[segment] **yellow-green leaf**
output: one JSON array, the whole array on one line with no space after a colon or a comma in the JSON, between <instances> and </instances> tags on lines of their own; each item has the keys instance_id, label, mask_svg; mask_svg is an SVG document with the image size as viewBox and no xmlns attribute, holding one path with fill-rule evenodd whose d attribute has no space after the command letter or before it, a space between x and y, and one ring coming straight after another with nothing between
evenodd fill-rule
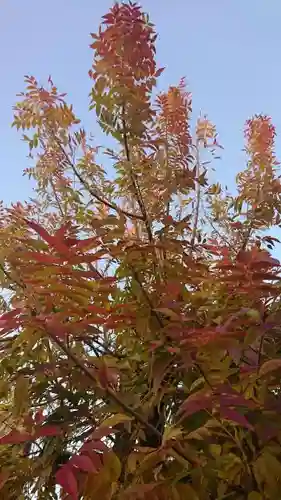
<instances>
[{"instance_id":1,"label":"yellow-green leaf","mask_svg":"<svg viewBox=\"0 0 281 500\"><path fill-rule=\"evenodd\" d=\"M278 369L281 369L281 359L272 359L270 360L265 362L261 367L259 373L263 376L269 373Z\"/></svg>"},{"instance_id":2,"label":"yellow-green leaf","mask_svg":"<svg viewBox=\"0 0 281 500\"><path fill-rule=\"evenodd\" d=\"M118 424L131 421L132 419L133 418L127 415L118 413L118 414L113 415L105 420L104 420L100 426L101 427L113 427L117 425Z\"/></svg>"},{"instance_id":3,"label":"yellow-green leaf","mask_svg":"<svg viewBox=\"0 0 281 500\"><path fill-rule=\"evenodd\" d=\"M260 493L256 491L253 491L248 495L247 500L262 500L262 497Z\"/></svg>"}]
</instances>

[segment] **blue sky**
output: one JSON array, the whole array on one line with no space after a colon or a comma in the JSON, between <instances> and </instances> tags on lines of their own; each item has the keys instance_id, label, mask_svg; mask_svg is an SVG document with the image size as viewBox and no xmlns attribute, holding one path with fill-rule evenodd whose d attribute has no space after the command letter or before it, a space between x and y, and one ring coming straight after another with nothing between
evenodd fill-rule
<instances>
[{"instance_id":1,"label":"blue sky","mask_svg":"<svg viewBox=\"0 0 281 500\"><path fill-rule=\"evenodd\" d=\"M236 174L243 165L243 128L245 120L255 113L266 113L272 116L277 131L281 131L280 74L279 62L281 43L280 19L281 13L281 0L143 0L142 5L150 14L159 34L157 58L160 66L166 66L166 70L161 79L161 89L178 82L180 76L186 76L189 87L193 94L193 103L195 117L200 111L207 113L216 124L220 139L225 148L222 161L216 164L218 179L232 186ZM22 177L22 170L28 166L27 150L16 130L10 128L12 117L12 107L16 99L16 93L23 89L23 75L32 74L42 82L46 83L49 73L61 91L67 92L76 112L86 129L98 134L93 111L88 113L88 97L90 82L87 73L91 63L92 52L89 48L90 39L89 34L97 29L101 17L113 3L108 0L49 0L43 3L32 0L0 0L0 57L2 62L0 86L0 135L2 144L0 198L7 202L26 199L31 195L31 186L27 179ZM277 152L281 158L281 141L277 138ZM101 137L97 134L97 142L101 144Z\"/></svg>"}]
</instances>

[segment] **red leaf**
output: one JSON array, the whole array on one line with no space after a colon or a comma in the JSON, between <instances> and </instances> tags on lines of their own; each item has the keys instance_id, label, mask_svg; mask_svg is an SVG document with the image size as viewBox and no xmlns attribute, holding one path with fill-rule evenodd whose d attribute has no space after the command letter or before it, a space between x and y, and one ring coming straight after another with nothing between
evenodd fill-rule
<instances>
[{"instance_id":1,"label":"red leaf","mask_svg":"<svg viewBox=\"0 0 281 500\"><path fill-rule=\"evenodd\" d=\"M71 465L72 465L80 469L85 472L89 472L96 471L96 469L92 461L89 457L90 456L82 455L74 455L70 460Z\"/></svg>"},{"instance_id":2,"label":"red leaf","mask_svg":"<svg viewBox=\"0 0 281 500\"><path fill-rule=\"evenodd\" d=\"M83 444L80 451L83 453L90 453L94 451L101 451L106 452L108 449L106 445L101 441L97 441L91 440L92 441L87 441L87 442ZM108 431L105 435L111 434L112 433L112 429L111 428L109 433Z\"/></svg>"},{"instance_id":3,"label":"red leaf","mask_svg":"<svg viewBox=\"0 0 281 500\"><path fill-rule=\"evenodd\" d=\"M71 241L72 245L75 245L75 250L77 249L82 250L87 247L92 246L95 244L96 246L100 245L100 238L98 237L94 237L85 239L81 240L76 240L74 244L74 240Z\"/></svg>"},{"instance_id":4,"label":"red leaf","mask_svg":"<svg viewBox=\"0 0 281 500\"><path fill-rule=\"evenodd\" d=\"M61 240L62 239L64 238L67 231L68 230L71 228L71 224L70 222L66 222L68 223L62 225L60 228L55 231L55 237Z\"/></svg>"},{"instance_id":5,"label":"red leaf","mask_svg":"<svg viewBox=\"0 0 281 500\"><path fill-rule=\"evenodd\" d=\"M34 420L36 424L41 424L44 420L44 416L43 411L44 410L40 409L35 413L34 418Z\"/></svg>"},{"instance_id":6,"label":"red leaf","mask_svg":"<svg viewBox=\"0 0 281 500\"><path fill-rule=\"evenodd\" d=\"M92 448L97 451L101 451L105 452L108 451L108 447L101 441L93 441L92 444ZM112 430L111 428L111 432L112 434Z\"/></svg>"},{"instance_id":7,"label":"red leaf","mask_svg":"<svg viewBox=\"0 0 281 500\"><path fill-rule=\"evenodd\" d=\"M43 227L33 221L28 221L30 220L25 219L26 223L38 234L40 235L42 239L46 241L47 243L58 251L64 254L68 254L69 250L67 246L60 238L51 236Z\"/></svg>"},{"instance_id":8,"label":"red leaf","mask_svg":"<svg viewBox=\"0 0 281 500\"><path fill-rule=\"evenodd\" d=\"M71 467L67 464L60 468L56 474L56 483L60 485L66 493L68 493L72 499L73 500L78 500L78 490L77 481Z\"/></svg>"},{"instance_id":9,"label":"red leaf","mask_svg":"<svg viewBox=\"0 0 281 500\"><path fill-rule=\"evenodd\" d=\"M41 437L48 437L57 436L61 434L62 433L62 429L60 427L53 425L45 425L37 429L35 436L36 438Z\"/></svg>"},{"instance_id":10,"label":"red leaf","mask_svg":"<svg viewBox=\"0 0 281 500\"><path fill-rule=\"evenodd\" d=\"M0 445L11 444L18 444L26 442L34 439L33 435L27 432L21 432L16 430L12 430L9 434L0 438Z\"/></svg>"},{"instance_id":11,"label":"red leaf","mask_svg":"<svg viewBox=\"0 0 281 500\"><path fill-rule=\"evenodd\" d=\"M165 68L163 67L161 68L160 68L155 72L154 77L156 78L160 76L164 70Z\"/></svg>"},{"instance_id":12,"label":"red leaf","mask_svg":"<svg viewBox=\"0 0 281 500\"><path fill-rule=\"evenodd\" d=\"M231 406L244 406L250 408L255 408L255 405L253 401L247 399L240 393L232 389L228 386L219 386L217 391L216 392L215 397L217 397L221 405L226 406L224 407Z\"/></svg>"},{"instance_id":13,"label":"red leaf","mask_svg":"<svg viewBox=\"0 0 281 500\"><path fill-rule=\"evenodd\" d=\"M60 338L65 338L67 334L66 326L61 324L54 320L48 320L46 321L47 333L48 331L50 336L52 336L53 335Z\"/></svg>"},{"instance_id":14,"label":"red leaf","mask_svg":"<svg viewBox=\"0 0 281 500\"><path fill-rule=\"evenodd\" d=\"M69 263L75 265L73 264L90 263L99 260L103 256L104 256L106 252L104 251L100 251L102 252L96 252L95 254L79 255L74 256L69 258Z\"/></svg>"},{"instance_id":15,"label":"red leaf","mask_svg":"<svg viewBox=\"0 0 281 500\"><path fill-rule=\"evenodd\" d=\"M249 430L253 430L253 427L246 418L245 416L239 413L235 410L230 408L226 408L227 407L221 407L220 412L221 416L226 419L234 422L237 423L243 427L245 427L249 429Z\"/></svg>"},{"instance_id":16,"label":"red leaf","mask_svg":"<svg viewBox=\"0 0 281 500\"><path fill-rule=\"evenodd\" d=\"M158 348L163 346L163 341L161 340L157 341L155 341L151 342L150 347L150 351L153 351L157 349Z\"/></svg>"},{"instance_id":17,"label":"red leaf","mask_svg":"<svg viewBox=\"0 0 281 500\"><path fill-rule=\"evenodd\" d=\"M29 221L28 219L25 219L25 221L29 227L31 227L36 233L40 235L42 239L49 243L51 245L53 245L53 237L42 227L38 224L33 221Z\"/></svg>"},{"instance_id":18,"label":"red leaf","mask_svg":"<svg viewBox=\"0 0 281 500\"><path fill-rule=\"evenodd\" d=\"M3 313L0 317L0 321L4 320L6 321L10 319L12 319L16 316L21 312L21 309L19 308L17 308L10 311Z\"/></svg>"},{"instance_id":19,"label":"red leaf","mask_svg":"<svg viewBox=\"0 0 281 500\"><path fill-rule=\"evenodd\" d=\"M38 262L45 264L57 264L59 265L63 263L63 260L57 257L45 253L33 252L25 252L27 253L22 253L21 252L20 257L26 260L35 260Z\"/></svg>"},{"instance_id":20,"label":"red leaf","mask_svg":"<svg viewBox=\"0 0 281 500\"><path fill-rule=\"evenodd\" d=\"M180 408L180 412L185 414L185 416L189 416L201 410L207 409L212 407L213 403L213 396L211 391L202 390L195 393L188 397L188 399L182 404Z\"/></svg>"}]
</instances>

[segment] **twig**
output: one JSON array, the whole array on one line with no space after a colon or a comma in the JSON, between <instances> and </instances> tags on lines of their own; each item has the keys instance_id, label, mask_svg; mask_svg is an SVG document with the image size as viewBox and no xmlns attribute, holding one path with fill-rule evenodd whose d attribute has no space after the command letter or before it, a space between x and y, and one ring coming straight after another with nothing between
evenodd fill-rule
<instances>
[{"instance_id":1,"label":"twig","mask_svg":"<svg viewBox=\"0 0 281 500\"><path fill-rule=\"evenodd\" d=\"M200 202L200 193L201 195L200 185L199 181L198 181L200 173L200 167L199 146L199 142L197 139L196 146L196 176L197 180L196 191L196 198L195 215L193 228L192 232L191 243L191 251L193 250L196 236L199 218Z\"/></svg>"},{"instance_id":2,"label":"twig","mask_svg":"<svg viewBox=\"0 0 281 500\"><path fill-rule=\"evenodd\" d=\"M59 198L57 194L55 186L52 179L51 178L50 183L55 197L58 207L59 211L62 217L66 216L65 215L62 208Z\"/></svg>"},{"instance_id":3,"label":"twig","mask_svg":"<svg viewBox=\"0 0 281 500\"><path fill-rule=\"evenodd\" d=\"M136 271L130 266L129 266L132 273L133 277L138 284L143 294L146 301L150 308L152 314L154 315L158 322L160 327L162 328L165 326L164 325L159 315L155 310L153 305L151 301L149 296L144 288L142 283Z\"/></svg>"},{"instance_id":4,"label":"twig","mask_svg":"<svg viewBox=\"0 0 281 500\"><path fill-rule=\"evenodd\" d=\"M88 367L84 365L82 361L78 358L76 356L60 339L49 330L48 329L47 333L66 355L90 380L96 384L96 379ZM148 429L152 432L156 432L159 438L161 434L156 429L132 408L122 401L119 397L111 388L108 387L103 389L107 395L124 410L133 417L141 423Z\"/></svg>"},{"instance_id":5,"label":"twig","mask_svg":"<svg viewBox=\"0 0 281 500\"><path fill-rule=\"evenodd\" d=\"M9 280L17 284L20 288L25 289L25 286L26 285L22 284L15 279L13 279L9 272L5 270L4 266L1 264L0 263L0 268L8 280ZM11 290L15 291L14 287L11 285L8 287L12 289Z\"/></svg>"},{"instance_id":6,"label":"twig","mask_svg":"<svg viewBox=\"0 0 281 500\"><path fill-rule=\"evenodd\" d=\"M141 218L144 220L146 228L148 235L149 241L152 242L153 238L152 232L145 205L143 200L139 186L131 165L131 160L127 134L126 124L124 116L125 111L125 107L123 104L123 108L122 112L123 116L122 118L123 134L124 145L126 157L127 160L130 165L130 174L135 196L139 206L141 212L143 217Z\"/></svg>"},{"instance_id":7,"label":"twig","mask_svg":"<svg viewBox=\"0 0 281 500\"><path fill-rule=\"evenodd\" d=\"M114 203L110 202L99 195L99 193L90 187L88 183L81 175L74 164L71 160L63 147L57 139L55 139L67 162L81 183L90 194L94 198L109 208L130 218L140 220L144 220L143 215L135 214L122 209Z\"/></svg>"},{"instance_id":8,"label":"twig","mask_svg":"<svg viewBox=\"0 0 281 500\"><path fill-rule=\"evenodd\" d=\"M126 412L126 414L131 416L137 421L142 424L145 428L151 432L160 439L162 440L162 434L140 414L121 400L117 394L109 386L104 389L105 394L120 407ZM72 351L57 337L50 331L47 331L48 334L52 339L60 348L73 363L93 382L96 384L96 379L90 370L84 365L82 361L78 359ZM182 451L177 449L176 445L171 448L177 458L178 455L180 461L184 460L192 465L198 465L198 463L194 461L190 458L186 457Z\"/></svg>"}]
</instances>

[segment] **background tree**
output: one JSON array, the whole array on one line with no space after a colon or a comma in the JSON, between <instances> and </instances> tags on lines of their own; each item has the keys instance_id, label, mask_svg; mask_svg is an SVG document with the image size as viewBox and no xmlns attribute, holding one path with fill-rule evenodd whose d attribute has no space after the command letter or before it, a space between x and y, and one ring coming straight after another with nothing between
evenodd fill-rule
<instances>
[{"instance_id":1,"label":"background tree","mask_svg":"<svg viewBox=\"0 0 281 500\"><path fill-rule=\"evenodd\" d=\"M93 499L101 495L106 499L140 498L159 499L276 499L280 496L281 458L280 435L280 263L269 254L276 240L267 230L280 224L280 183L274 151L275 130L268 116L255 116L245 124L247 166L237 177L237 194L231 195L219 183L211 184L205 156L217 155L220 148L215 127L205 116L198 119L194 133L190 127L192 95L186 90L184 79L155 98L157 79L163 70L155 64L155 28L137 4L115 4L103 18L99 33L92 35L94 56L90 76L93 81L90 108L94 110L102 130L115 140L115 148L102 151L116 174L107 174L100 162L100 150L94 146L69 105L50 79L43 89L34 77L26 77L26 88L15 107L14 126L22 130L35 166L25 172L36 181L36 199L1 209L1 259L2 315L0 321L0 394L1 398L0 479L1 496L6 499Z\"/></svg>"}]
</instances>

